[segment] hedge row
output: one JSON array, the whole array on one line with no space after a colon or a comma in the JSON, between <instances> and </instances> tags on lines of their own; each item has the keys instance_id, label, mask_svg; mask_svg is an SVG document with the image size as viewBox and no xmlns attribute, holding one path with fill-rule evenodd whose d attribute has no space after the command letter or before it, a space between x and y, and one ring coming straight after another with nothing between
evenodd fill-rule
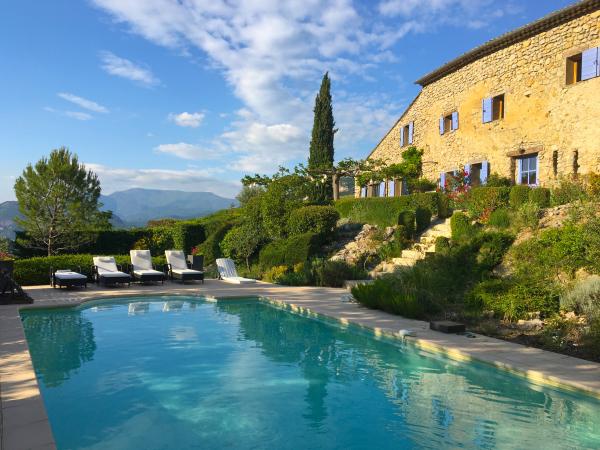
<instances>
[{"instance_id":1,"label":"hedge row","mask_svg":"<svg viewBox=\"0 0 600 450\"><path fill-rule=\"evenodd\" d=\"M51 269L68 269L81 272L89 277L91 282L93 259L93 254L74 254L45 257L37 257L25 259L18 259L14 261L14 278L16 282L24 286L31 285L42 285L49 284ZM130 262L130 255L114 255L116 262L125 269ZM161 270L162 266L167 263L164 256L153 257L154 264Z\"/></svg>"},{"instance_id":2,"label":"hedge row","mask_svg":"<svg viewBox=\"0 0 600 450\"><path fill-rule=\"evenodd\" d=\"M532 188L524 185L516 185L511 187L492 187L482 186L471 189L465 201L465 205L470 214L474 218L481 217L486 211L491 212L501 208L509 208L517 209L526 202L536 203L540 208L547 208L550 204L550 189L539 187Z\"/></svg>"},{"instance_id":3,"label":"hedge row","mask_svg":"<svg viewBox=\"0 0 600 450\"><path fill-rule=\"evenodd\" d=\"M443 217L447 217L449 213L448 200L444 194L435 192L431 193L418 193L397 197L353 198L345 198L337 201L334 205L341 217L348 218L356 222L363 222L381 226L392 226L397 224L398 217L400 212L408 209L415 210L418 208L425 208L433 215Z\"/></svg>"},{"instance_id":4,"label":"hedge row","mask_svg":"<svg viewBox=\"0 0 600 450\"><path fill-rule=\"evenodd\" d=\"M321 206L313 205L299 208L292 211L288 219L288 231L289 235L294 235L308 233L315 233L327 237L331 236L335 230L336 224L340 216L337 210L331 206Z\"/></svg>"},{"instance_id":5,"label":"hedge row","mask_svg":"<svg viewBox=\"0 0 600 450\"><path fill-rule=\"evenodd\" d=\"M318 253L323 241L323 237L315 233L306 233L295 235L287 238L274 241L262 248L259 254L259 263L262 268L270 268L276 266L292 266L296 264L305 262L312 256Z\"/></svg>"}]
</instances>

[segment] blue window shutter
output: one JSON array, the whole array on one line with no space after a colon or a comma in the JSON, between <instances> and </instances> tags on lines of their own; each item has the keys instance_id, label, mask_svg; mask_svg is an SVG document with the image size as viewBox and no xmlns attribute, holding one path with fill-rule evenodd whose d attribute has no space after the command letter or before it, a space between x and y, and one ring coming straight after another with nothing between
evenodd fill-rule
<instances>
[{"instance_id":1,"label":"blue window shutter","mask_svg":"<svg viewBox=\"0 0 600 450\"><path fill-rule=\"evenodd\" d=\"M454 130L458 129L459 125L458 114L458 112L456 111L452 113L452 130Z\"/></svg>"},{"instance_id":2,"label":"blue window shutter","mask_svg":"<svg viewBox=\"0 0 600 450\"><path fill-rule=\"evenodd\" d=\"M444 118L442 115L439 120L439 127L440 135L443 135L444 133Z\"/></svg>"},{"instance_id":3,"label":"blue window shutter","mask_svg":"<svg viewBox=\"0 0 600 450\"><path fill-rule=\"evenodd\" d=\"M536 170L535 177L535 181L536 179L535 185L538 186L540 185L539 176L539 158L537 154L535 157L535 172Z\"/></svg>"},{"instance_id":4,"label":"blue window shutter","mask_svg":"<svg viewBox=\"0 0 600 450\"><path fill-rule=\"evenodd\" d=\"M482 119L483 123L487 123L492 121L492 97L483 99L482 104Z\"/></svg>"},{"instance_id":5,"label":"blue window shutter","mask_svg":"<svg viewBox=\"0 0 600 450\"><path fill-rule=\"evenodd\" d=\"M385 187L386 183L387 182L383 181L380 183L379 190L379 195L380 197L384 197L385 195Z\"/></svg>"},{"instance_id":6,"label":"blue window shutter","mask_svg":"<svg viewBox=\"0 0 600 450\"><path fill-rule=\"evenodd\" d=\"M401 127L400 132L400 146L403 147L404 145L404 127Z\"/></svg>"},{"instance_id":7,"label":"blue window shutter","mask_svg":"<svg viewBox=\"0 0 600 450\"><path fill-rule=\"evenodd\" d=\"M388 194L390 197L394 197L395 195L395 183L394 179L391 179L390 181L389 179Z\"/></svg>"},{"instance_id":8,"label":"blue window shutter","mask_svg":"<svg viewBox=\"0 0 600 450\"><path fill-rule=\"evenodd\" d=\"M441 172L443 173L440 173L440 189L444 190L445 188L446 175L445 172Z\"/></svg>"},{"instance_id":9,"label":"blue window shutter","mask_svg":"<svg viewBox=\"0 0 600 450\"><path fill-rule=\"evenodd\" d=\"M524 159L517 159L516 170L517 170L516 183L517 184L521 184L521 167L523 160Z\"/></svg>"},{"instance_id":10,"label":"blue window shutter","mask_svg":"<svg viewBox=\"0 0 600 450\"><path fill-rule=\"evenodd\" d=\"M587 80L592 78L598 76L598 48L594 48L586 50L582 53L582 67L581 80Z\"/></svg>"},{"instance_id":11,"label":"blue window shutter","mask_svg":"<svg viewBox=\"0 0 600 450\"><path fill-rule=\"evenodd\" d=\"M600 77L600 47L598 47L597 50L597 62L596 66L597 70L597 76Z\"/></svg>"},{"instance_id":12,"label":"blue window shutter","mask_svg":"<svg viewBox=\"0 0 600 450\"><path fill-rule=\"evenodd\" d=\"M365 186L364 185L361 189L361 195L359 195L363 198L367 197L367 187Z\"/></svg>"},{"instance_id":13,"label":"blue window shutter","mask_svg":"<svg viewBox=\"0 0 600 450\"><path fill-rule=\"evenodd\" d=\"M486 185L488 176L489 169L489 165L488 161L483 161L480 173L480 181L482 185Z\"/></svg>"},{"instance_id":14,"label":"blue window shutter","mask_svg":"<svg viewBox=\"0 0 600 450\"><path fill-rule=\"evenodd\" d=\"M409 124L408 135L408 144L412 144L413 142L414 123L414 122L411 121Z\"/></svg>"}]
</instances>

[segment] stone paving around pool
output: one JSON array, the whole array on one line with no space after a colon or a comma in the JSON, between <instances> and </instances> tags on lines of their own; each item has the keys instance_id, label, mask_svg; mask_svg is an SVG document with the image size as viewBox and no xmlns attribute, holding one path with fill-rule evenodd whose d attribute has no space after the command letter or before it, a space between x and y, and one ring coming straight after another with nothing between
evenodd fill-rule
<instances>
[{"instance_id":1,"label":"stone paving around pool","mask_svg":"<svg viewBox=\"0 0 600 450\"><path fill-rule=\"evenodd\" d=\"M56 290L46 286L27 287L25 291L35 299L34 305L0 306L0 450L41 449L56 448L33 368L19 313L20 308L43 308L76 305L92 299L141 295L201 295L217 298L248 297L262 297L302 313L323 315L337 320L344 324L353 324L373 330L376 335L397 336L400 329L415 331L416 337L405 337L423 349L442 353L453 359L466 360L475 359L518 374L535 383L556 386L566 389L584 391L600 399L600 364L478 335L474 338L459 335L445 334L429 330L428 323L399 317L380 311L367 309L357 304L341 300L348 294L344 289L308 287L291 287L262 283L251 285L233 285L215 280L208 280L203 284L182 284L174 283L116 288L91 287L77 290Z\"/></svg>"}]
</instances>

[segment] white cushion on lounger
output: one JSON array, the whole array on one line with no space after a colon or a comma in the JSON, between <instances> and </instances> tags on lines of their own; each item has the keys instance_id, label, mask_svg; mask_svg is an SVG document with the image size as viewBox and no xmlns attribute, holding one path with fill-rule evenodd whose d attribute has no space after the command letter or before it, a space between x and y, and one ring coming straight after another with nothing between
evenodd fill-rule
<instances>
[{"instance_id":1,"label":"white cushion on lounger","mask_svg":"<svg viewBox=\"0 0 600 450\"><path fill-rule=\"evenodd\" d=\"M114 257L110 256L109 257L103 256L98 257L94 257L93 260L94 264L97 268L98 275L105 277L129 277L129 275L125 273L118 270Z\"/></svg>"},{"instance_id":2,"label":"white cushion on lounger","mask_svg":"<svg viewBox=\"0 0 600 450\"><path fill-rule=\"evenodd\" d=\"M84 275L73 271L67 270L57 270L54 275L56 279L67 280L86 279L88 278Z\"/></svg>"},{"instance_id":3,"label":"white cushion on lounger","mask_svg":"<svg viewBox=\"0 0 600 450\"><path fill-rule=\"evenodd\" d=\"M149 250L130 250L130 256L131 262L135 271L140 270L153 270L152 260L151 255Z\"/></svg>"},{"instance_id":4,"label":"white cushion on lounger","mask_svg":"<svg viewBox=\"0 0 600 450\"><path fill-rule=\"evenodd\" d=\"M196 270L188 269L172 269L172 272L178 274L201 274L202 272Z\"/></svg>"},{"instance_id":5,"label":"white cushion on lounger","mask_svg":"<svg viewBox=\"0 0 600 450\"><path fill-rule=\"evenodd\" d=\"M165 250L165 254L167 261L167 263L171 265L171 269L175 272L175 269L182 270L189 270L185 258L184 252L180 250Z\"/></svg>"},{"instance_id":6,"label":"white cushion on lounger","mask_svg":"<svg viewBox=\"0 0 600 450\"><path fill-rule=\"evenodd\" d=\"M234 284L238 284L255 283L255 280L242 277L238 276L233 260L226 258L218 258L216 262L219 274L224 282L228 282Z\"/></svg>"},{"instance_id":7,"label":"white cushion on lounger","mask_svg":"<svg viewBox=\"0 0 600 450\"><path fill-rule=\"evenodd\" d=\"M134 270L134 274L137 276L157 275L164 275L163 272L151 269L152 270Z\"/></svg>"}]
</instances>

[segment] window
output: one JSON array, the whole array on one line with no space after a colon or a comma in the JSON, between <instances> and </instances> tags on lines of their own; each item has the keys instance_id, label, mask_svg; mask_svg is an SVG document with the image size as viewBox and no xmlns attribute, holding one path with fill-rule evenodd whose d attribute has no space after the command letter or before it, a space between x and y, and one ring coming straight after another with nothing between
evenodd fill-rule
<instances>
[{"instance_id":1,"label":"window","mask_svg":"<svg viewBox=\"0 0 600 450\"><path fill-rule=\"evenodd\" d=\"M455 111L450 114L440 117L440 136L451 131L458 129L458 112Z\"/></svg>"},{"instance_id":2,"label":"window","mask_svg":"<svg viewBox=\"0 0 600 450\"><path fill-rule=\"evenodd\" d=\"M568 57L566 61L566 84L570 85L596 77L600 76L600 48L596 47L584 51L575 55Z\"/></svg>"},{"instance_id":3,"label":"window","mask_svg":"<svg viewBox=\"0 0 600 450\"><path fill-rule=\"evenodd\" d=\"M403 146L413 144L414 126L414 122L411 122L401 128L400 133L400 146L403 147Z\"/></svg>"},{"instance_id":4,"label":"window","mask_svg":"<svg viewBox=\"0 0 600 450\"><path fill-rule=\"evenodd\" d=\"M465 170L469 175L470 185L474 187L486 184L488 176L489 170L489 161L481 161L483 162L473 164L469 164L465 165Z\"/></svg>"},{"instance_id":5,"label":"window","mask_svg":"<svg viewBox=\"0 0 600 450\"><path fill-rule=\"evenodd\" d=\"M482 119L483 123L487 123L493 121L499 120L504 118L505 102L504 94L502 94L497 96L483 99L482 106Z\"/></svg>"},{"instance_id":6,"label":"window","mask_svg":"<svg viewBox=\"0 0 600 450\"><path fill-rule=\"evenodd\" d=\"M517 184L528 185L537 185L538 181L537 173L538 171L538 156L539 155L535 154L522 157L517 160Z\"/></svg>"}]
</instances>

